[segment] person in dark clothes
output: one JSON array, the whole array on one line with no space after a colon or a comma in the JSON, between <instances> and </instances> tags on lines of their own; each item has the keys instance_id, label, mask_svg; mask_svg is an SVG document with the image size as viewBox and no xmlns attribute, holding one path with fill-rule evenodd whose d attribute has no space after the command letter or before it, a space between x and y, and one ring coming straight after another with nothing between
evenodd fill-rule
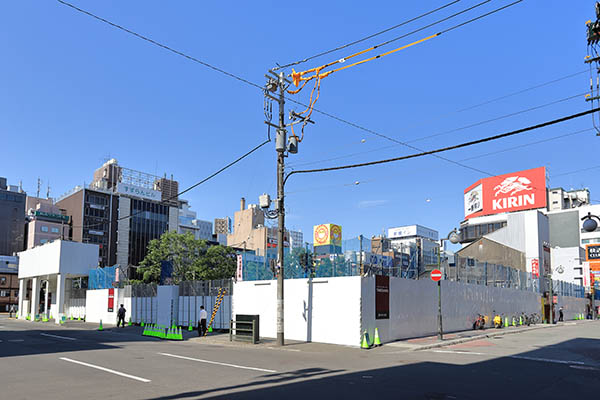
<instances>
[{"instance_id":1,"label":"person in dark clothes","mask_svg":"<svg viewBox=\"0 0 600 400\"><path fill-rule=\"evenodd\" d=\"M559 309L559 322L563 322L564 321L563 317L564 318L563 308L561 306Z\"/></svg>"},{"instance_id":2,"label":"person in dark clothes","mask_svg":"<svg viewBox=\"0 0 600 400\"><path fill-rule=\"evenodd\" d=\"M198 330L199 336L204 336L207 330L206 319L207 321L207 313L203 306L200 306L201 311L200 312Z\"/></svg>"},{"instance_id":3,"label":"person in dark clothes","mask_svg":"<svg viewBox=\"0 0 600 400\"><path fill-rule=\"evenodd\" d=\"M121 323L123 328L125 327L125 321L126 309L125 309L123 304L121 304L117 314L118 319L117 326L118 328Z\"/></svg>"}]
</instances>

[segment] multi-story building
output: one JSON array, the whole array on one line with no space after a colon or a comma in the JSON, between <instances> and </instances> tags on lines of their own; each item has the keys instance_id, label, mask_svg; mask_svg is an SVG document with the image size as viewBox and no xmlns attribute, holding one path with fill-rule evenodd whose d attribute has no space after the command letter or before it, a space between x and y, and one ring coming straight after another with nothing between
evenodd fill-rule
<instances>
[{"instance_id":1,"label":"multi-story building","mask_svg":"<svg viewBox=\"0 0 600 400\"><path fill-rule=\"evenodd\" d=\"M68 238L70 229L69 224L70 218L62 213L58 206L54 205L52 199L45 199L28 196L26 200L27 217L28 219L26 231L26 248L29 249L56 239L63 239Z\"/></svg>"},{"instance_id":2,"label":"multi-story building","mask_svg":"<svg viewBox=\"0 0 600 400\"><path fill-rule=\"evenodd\" d=\"M217 235L221 234L223 235L227 235L232 233L232 223L231 218L227 217L223 217L225 218L215 218L214 223L214 233Z\"/></svg>"},{"instance_id":3,"label":"multi-story building","mask_svg":"<svg viewBox=\"0 0 600 400\"><path fill-rule=\"evenodd\" d=\"M99 261L101 266L119 264L121 268L136 267L146 256L148 243L153 239L159 238L165 231L177 231L179 224L178 200L176 194L177 182L119 166L115 159L111 159L95 171L93 181L88 188L78 187L60 198L57 203L58 207L65 210L65 214L72 218L71 237L73 241L99 244Z\"/></svg>"},{"instance_id":4,"label":"multi-story building","mask_svg":"<svg viewBox=\"0 0 600 400\"><path fill-rule=\"evenodd\" d=\"M0 256L0 312L9 311L12 305L17 306L19 293L18 270L18 258L15 256Z\"/></svg>"},{"instance_id":5,"label":"multi-story building","mask_svg":"<svg viewBox=\"0 0 600 400\"><path fill-rule=\"evenodd\" d=\"M297 231L289 230L289 236L290 248L299 248L304 247L303 233L301 231Z\"/></svg>"},{"instance_id":6,"label":"multi-story building","mask_svg":"<svg viewBox=\"0 0 600 400\"><path fill-rule=\"evenodd\" d=\"M388 235L390 249L400 253L408 254L410 258L408 277L416 278L432 268L432 266L437 264L437 253L439 249L439 235L437 231L420 225L408 225L388 229ZM383 247L384 253L387 248Z\"/></svg>"},{"instance_id":7,"label":"multi-story building","mask_svg":"<svg viewBox=\"0 0 600 400\"><path fill-rule=\"evenodd\" d=\"M12 255L24 249L25 243L25 211L26 195L19 187L12 185L7 185L7 181L5 177L0 177L0 255Z\"/></svg>"},{"instance_id":8,"label":"multi-story building","mask_svg":"<svg viewBox=\"0 0 600 400\"><path fill-rule=\"evenodd\" d=\"M213 226L211 222L197 219L197 213L191 210L187 200L179 200L179 222L178 233L192 233L196 239L211 241L213 240L213 234L212 236Z\"/></svg>"}]
</instances>

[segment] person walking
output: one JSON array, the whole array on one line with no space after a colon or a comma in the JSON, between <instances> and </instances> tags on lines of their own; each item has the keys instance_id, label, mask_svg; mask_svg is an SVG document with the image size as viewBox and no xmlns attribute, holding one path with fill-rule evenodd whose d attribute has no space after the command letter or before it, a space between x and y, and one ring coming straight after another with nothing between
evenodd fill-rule
<instances>
[{"instance_id":1,"label":"person walking","mask_svg":"<svg viewBox=\"0 0 600 400\"><path fill-rule=\"evenodd\" d=\"M118 328L121 323L123 328L125 327L125 321L126 309L125 309L123 304L121 304L117 314L118 319L117 326Z\"/></svg>"},{"instance_id":2,"label":"person walking","mask_svg":"<svg viewBox=\"0 0 600 400\"><path fill-rule=\"evenodd\" d=\"M13 315L16 311L15 305L14 304L10 306L9 313L9 318L12 318Z\"/></svg>"},{"instance_id":3,"label":"person walking","mask_svg":"<svg viewBox=\"0 0 600 400\"><path fill-rule=\"evenodd\" d=\"M203 306L200 306L201 311L200 311L198 331L200 337L204 336L206 334L207 328L206 322L207 320L207 313Z\"/></svg>"},{"instance_id":4,"label":"person walking","mask_svg":"<svg viewBox=\"0 0 600 400\"><path fill-rule=\"evenodd\" d=\"M564 318L563 308L562 305L559 309L559 322L563 322L564 321L563 317Z\"/></svg>"}]
</instances>

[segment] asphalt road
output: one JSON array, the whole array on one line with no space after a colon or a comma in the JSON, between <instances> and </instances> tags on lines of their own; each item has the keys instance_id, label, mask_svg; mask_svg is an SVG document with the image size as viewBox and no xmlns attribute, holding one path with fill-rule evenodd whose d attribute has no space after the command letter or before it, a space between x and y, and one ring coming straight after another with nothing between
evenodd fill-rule
<instances>
[{"instance_id":1,"label":"asphalt road","mask_svg":"<svg viewBox=\"0 0 600 400\"><path fill-rule=\"evenodd\" d=\"M266 398L305 399L477 399L486 398L571 399L598 398L600 391L600 321L580 321L556 327L474 341L457 345L421 351L410 351L392 344L369 350L319 344L293 344L283 348L210 342L196 339L179 342L167 342L141 336L138 328L110 329L99 332L83 325L66 327L0 318L0 396L4 399L191 399L202 398L227 399Z\"/></svg>"}]
</instances>

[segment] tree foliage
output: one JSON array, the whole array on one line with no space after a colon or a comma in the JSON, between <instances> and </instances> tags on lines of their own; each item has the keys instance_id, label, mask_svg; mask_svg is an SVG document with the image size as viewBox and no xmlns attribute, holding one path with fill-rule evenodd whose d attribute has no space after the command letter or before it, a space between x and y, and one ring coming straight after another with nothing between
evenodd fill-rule
<instances>
[{"instance_id":1,"label":"tree foliage","mask_svg":"<svg viewBox=\"0 0 600 400\"><path fill-rule=\"evenodd\" d=\"M204 280L225 279L233 277L236 268L235 251L231 248L222 245L210 246L204 240L196 240L192 233L180 234L173 232L166 232L159 238L149 242L147 255L141 263L138 272L144 283L159 283L161 273L161 261L170 261L173 266L173 272L172 279L175 284L185 280Z\"/></svg>"}]
</instances>

